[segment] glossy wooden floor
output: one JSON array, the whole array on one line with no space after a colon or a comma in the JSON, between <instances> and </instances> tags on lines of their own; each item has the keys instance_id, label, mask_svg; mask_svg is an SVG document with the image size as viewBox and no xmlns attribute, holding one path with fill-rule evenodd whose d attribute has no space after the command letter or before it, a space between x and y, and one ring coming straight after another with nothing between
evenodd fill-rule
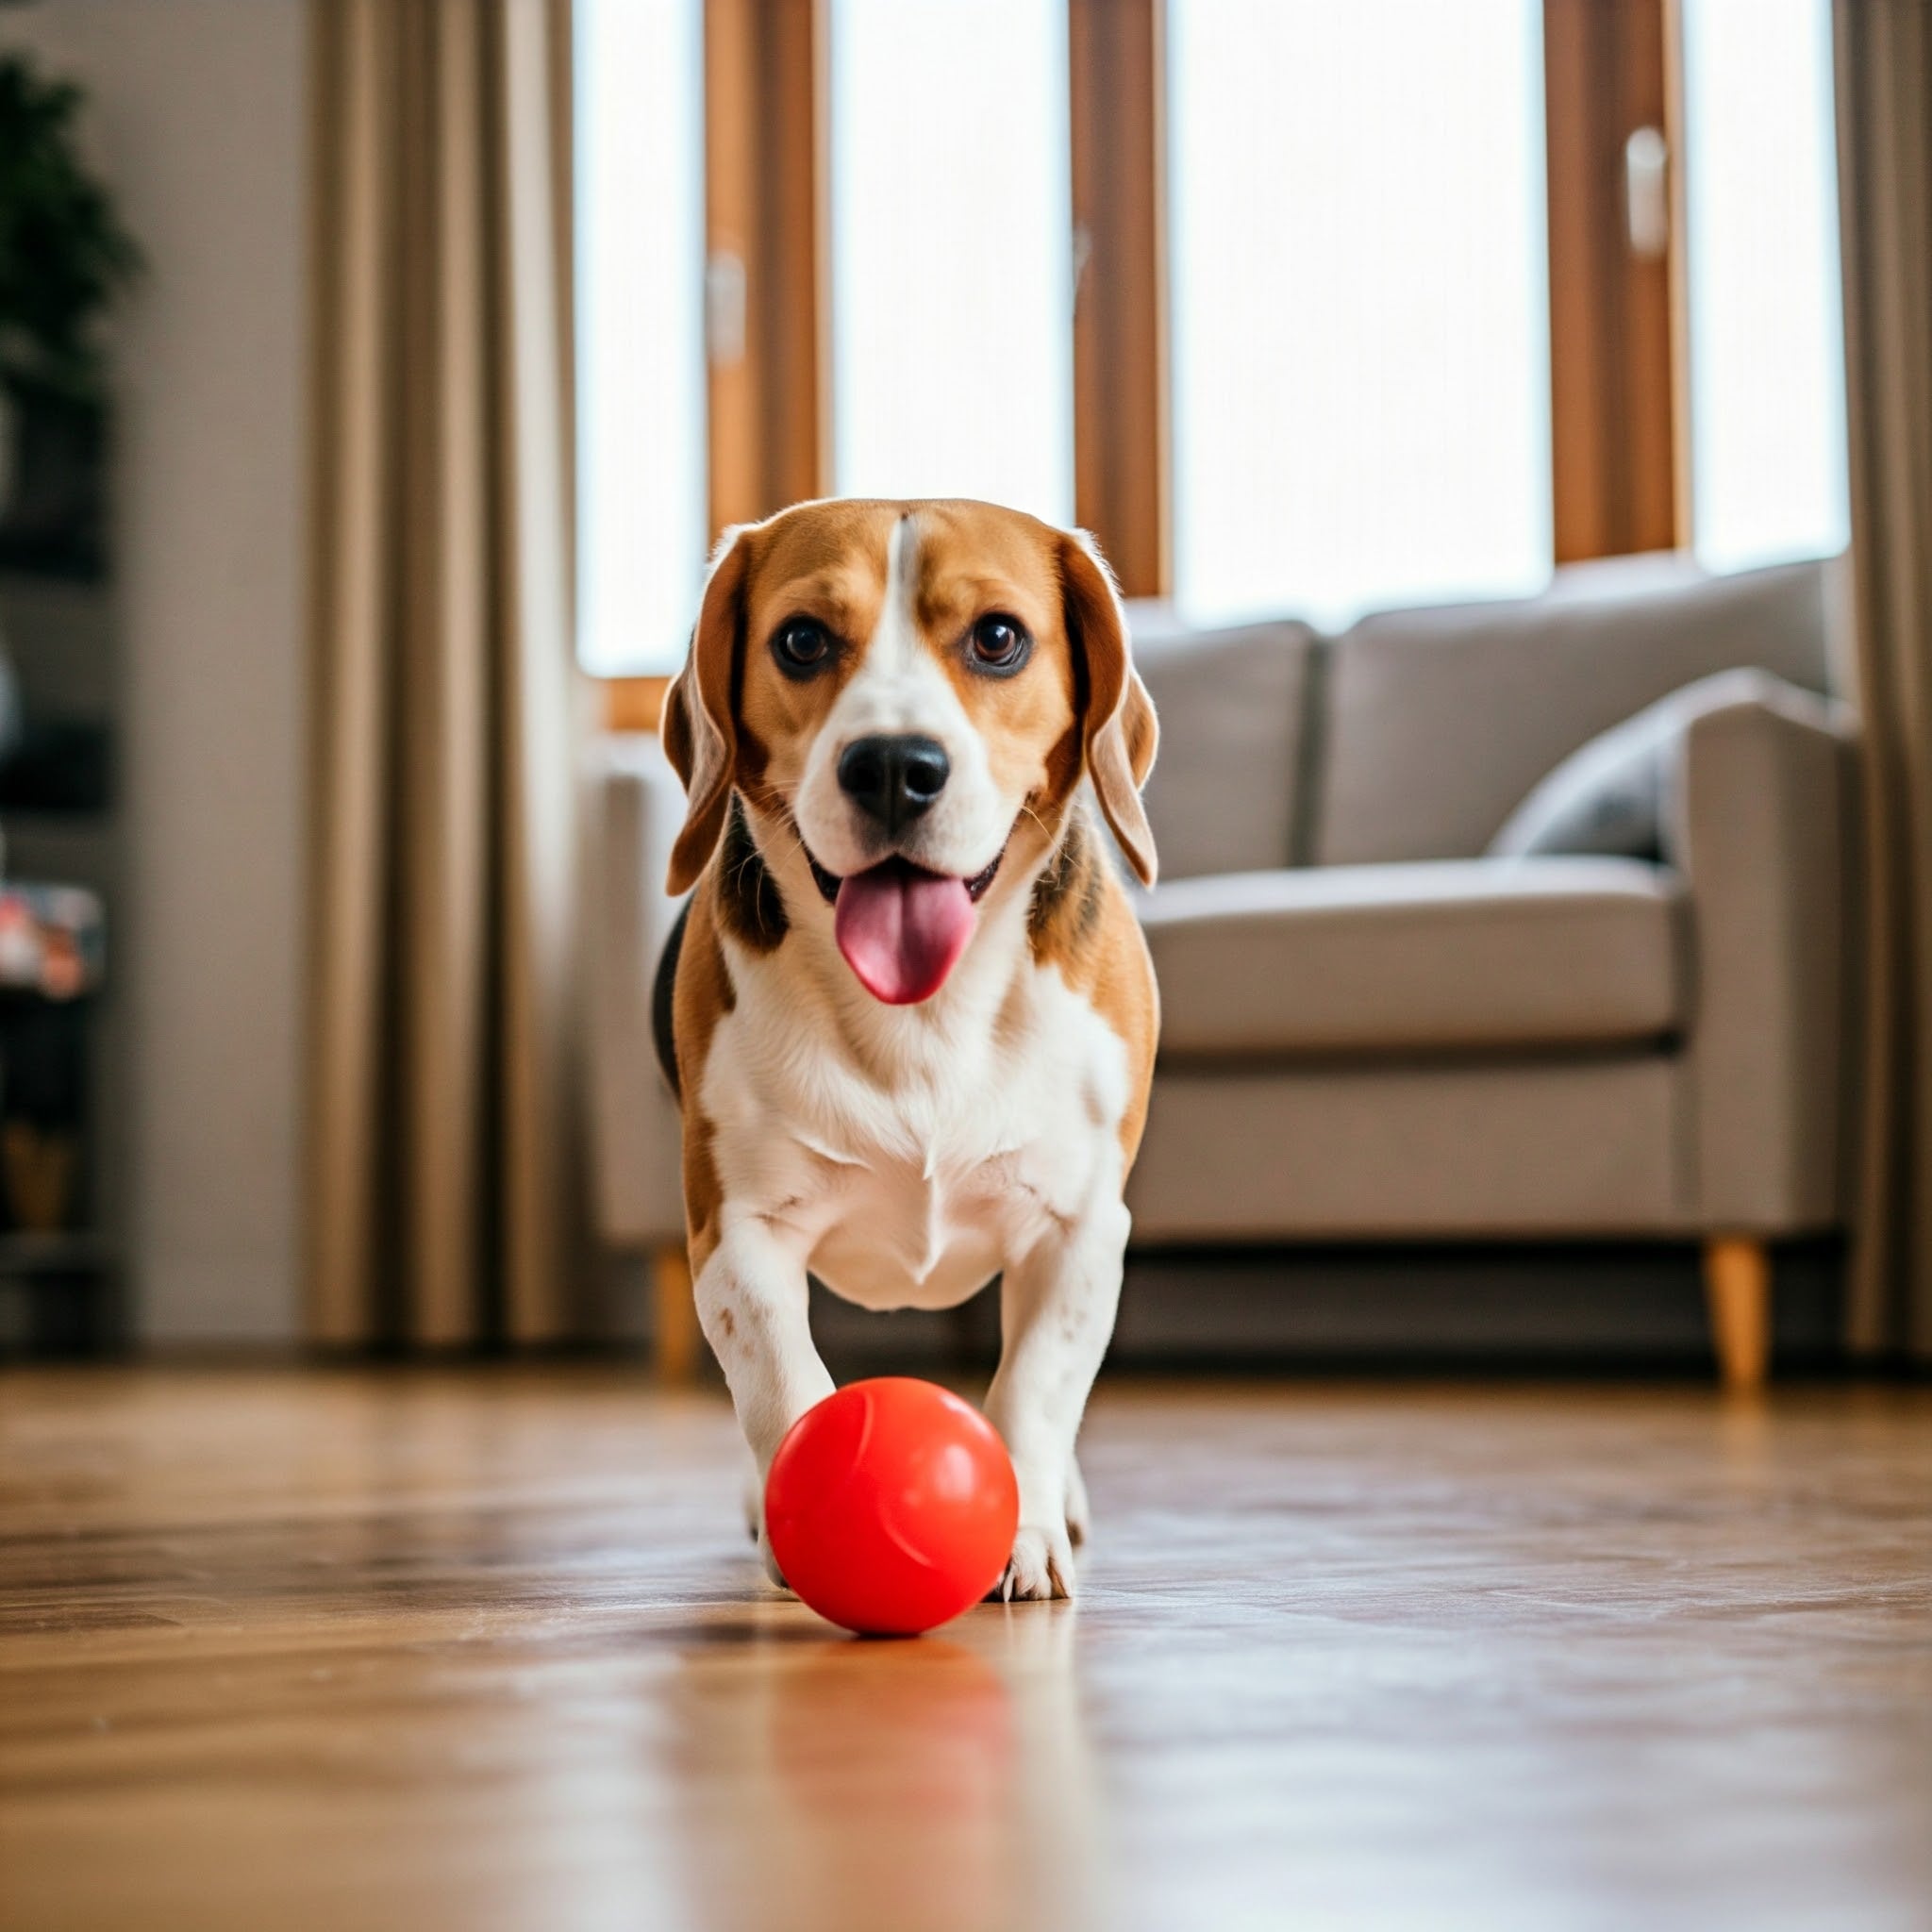
<instances>
[{"instance_id":1,"label":"glossy wooden floor","mask_svg":"<svg viewBox=\"0 0 1932 1932\"><path fill-rule=\"evenodd\" d=\"M1079 1605L985 1607L925 1641L855 1643L761 1588L737 1529L738 1445L721 1399L663 1396L615 1372L114 1372L0 1375L0 1923L8 1932L502 1928L507 1932L1351 1926L1924 1928L1932 1919L1932 1390L1809 1388L1734 1407L1701 1388L1115 1387L1097 1399L1086 1457L1100 1529Z\"/></svg>"}]
</instances>

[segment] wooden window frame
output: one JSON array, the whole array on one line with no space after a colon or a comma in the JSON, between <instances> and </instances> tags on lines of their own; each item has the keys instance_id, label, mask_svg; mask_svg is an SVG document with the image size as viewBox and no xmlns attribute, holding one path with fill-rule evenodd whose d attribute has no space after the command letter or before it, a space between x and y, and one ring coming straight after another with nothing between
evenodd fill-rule
<instances>
[{"instance_id":1,"label":"wooden window frame","mask_svg":"<svg viewBox=\"0 0 1932 1932\"><path fill-rule=\"evenodd\" d=\"M1069 0L1070 150L1074 247L1074 394L1076 521L1096 537L1128 596L1166 596L1171 589L1171 460L1166 250L1165 0Z\"/></svg>"},{"instance_id":2,"label":"wooden window frame","mask_svg":"<svg viewBox=\"0 0 1932 1932\"><path fill-rule=\"evenodd\" d=\"M1557 563L1676 546L1684 534L1679 485L1682 405L1680 302L1682 222L1675 190L1678 121L1673 49L1676 21L1670 0L1543 0L1550 317L1553 552ZM1641 129L1655 129L1664 140L1668 217L1662 252L1641 253L1627 231L1626 143Z\"/></svg>"},{"instance_id":3,"label":"wooden window frame","mask_svg":"<svg viewBox=\"0 0 1932 1932\"><path fill-rule=\"evenodd\" d=\"M1543 0L1550 329L1553 543L1556 563L1680 545L1688 541L1681 169L1677 0ZM704 0L709 503L712 534L830 489L827 0ZM1074 395L1076 521L1097 536L1127 595L1160 597L1173 591L1165 111L1166 0L1067 0L1071 190L1074 237ZM1670 177L1669 241L1661 257L1638 254L1625 232L1625 142L1641 126L1664 133ZM605 721L611 729L655 729L666 678L605 679Z\"/></svg>"},{"instance_id":4,"label":"wooden window frame","mask_svg":"<svg viewBox=\"0 0 1932 1932\"><path fill-rule=\"evenodd\" d=\"M708 517L712 541L734 524L756 521L794 501L823 493L827 480L824 299L824 7L822 0L703 0ZM605 724L612 730L656 730L669 678L628 676L604 681Z\"/></svg>"}]
</instances>

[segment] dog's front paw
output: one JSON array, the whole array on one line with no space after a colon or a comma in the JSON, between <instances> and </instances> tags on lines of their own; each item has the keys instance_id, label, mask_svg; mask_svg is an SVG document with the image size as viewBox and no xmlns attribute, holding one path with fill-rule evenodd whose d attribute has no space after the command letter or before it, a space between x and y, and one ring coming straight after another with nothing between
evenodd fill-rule
<instances>
[{"instance_id":1,"label":"dog's front paw","mask_svg":"<svg viewBox=\"0 0 1932 1932\"><path fill-rule=\"evenodd\" d=\"M754 1472L747 1476L742 1492L742 1507L747 1534L757 1550L764 1571L772 1582L782 1590L790 1590L772 1552L764 1522L762 1479Z\"/></svg>"},{"instance_id":2,"label":"dog's front paw","mask_svg":"<svg viewBox=\"0 0 1932 1932\"><path fill-rule=\"evenodd\" d=\"M1074 1593L1074 1569L1071 1542L1064 1527L1045 1529L1023 1525L1017 1532L1011 1555L998 1589L998 1596L1006 1602L1072 1598Z\"/></svg>"},{"instance_id":3,"label":"dog's front paw","mask_svg":"<svg viewBox=\"0 0 1932 1932\"><path fill-rule=\"evenodd\" d=\"M1079 1548L1090 1540L1091 1522L1091 1509L1083 1479L1077 1464L1069 1468L1066 1494L1066 1523L1068 1538L1073 1547Z\"/></svg>"},{"instance_id":4,"label":"dog's front paw","mask_svg":"<svg viewBox=\"0 0 1932 1932\"><path fill-rule=\"evenodd\" d=\"M762 1566L770 1581L779 1589L789 1592L791 1588L778 1565L772 1550L769 1539L760 1528L754 1532L754 1539Z\"/></svg>"}]
</instances>

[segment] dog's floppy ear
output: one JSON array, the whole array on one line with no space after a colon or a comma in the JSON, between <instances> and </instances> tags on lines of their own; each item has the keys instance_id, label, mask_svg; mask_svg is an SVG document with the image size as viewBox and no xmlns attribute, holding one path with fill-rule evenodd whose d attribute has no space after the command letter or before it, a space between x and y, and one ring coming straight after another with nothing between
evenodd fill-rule
<instances>
[{"instance_id":1,"label":"dog's floppy ear","mask_svg":"<svg viewBox=\"0 0 1932 1932\"><path fill-rule=\"evenodd\" d=\"M1061 573L1068 634L1085 668L1086 711L1084 722L1086 761L1105 817L1141 883L1152 887L1158 870L1154 841L1140 793L1155 760L1158 729L1153 705L1132 664L1124 615L1112 576L1090 536L1079 531L1062 537Z\"/></svg>"},{"instance_id":2,"label":"dog's floppy ear","mask_svg":"<svg viewBox=\"0 0 1932 1932\"><path fill-rule=\"evenodd\" d=\"M660 725L661 744L687 791L687 817L673 848L666 890L675 896L691 890L715 849L724 824L736 761L736 733L731 685L743 616L744 591L749 567L748 549L741 527L725 531L708 575L687 664L666 691Z\"/></svg>"}]
</instances>

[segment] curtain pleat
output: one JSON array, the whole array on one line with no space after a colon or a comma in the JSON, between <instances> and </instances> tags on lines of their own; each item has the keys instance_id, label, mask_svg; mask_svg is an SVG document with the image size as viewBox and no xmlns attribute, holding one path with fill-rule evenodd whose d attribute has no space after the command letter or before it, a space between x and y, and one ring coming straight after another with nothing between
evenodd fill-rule
<instances>
[{"instance_id":1,"label":"curtain pleat","mask_svg":"<svg viewBox=\"0 0 1932 1932\"><path fill-rule=\"evenodd\" d=\"M312 1077L308 1190L310 1328L319 1341L441 1347L558 1340L577 1325L580 1224L575 1077L575 687L569 613L568 230L557 176L568 155L568 12L557 0L315 0L314 747Z\"/></svg>"},{"instance_id":2,"label":"curtain pleat","mask_svg":"<svg viewBox=\"0 0 1932 1932\"><path fill-rule=\"evenodd\" d=\"M1932 1357L1932 8L1924 0L1836 0L1835 31L1857 677L1863 732L1868 912L1860 1181L1847 1337L1858 1352Z\"/></svg>"}]
</instances>

